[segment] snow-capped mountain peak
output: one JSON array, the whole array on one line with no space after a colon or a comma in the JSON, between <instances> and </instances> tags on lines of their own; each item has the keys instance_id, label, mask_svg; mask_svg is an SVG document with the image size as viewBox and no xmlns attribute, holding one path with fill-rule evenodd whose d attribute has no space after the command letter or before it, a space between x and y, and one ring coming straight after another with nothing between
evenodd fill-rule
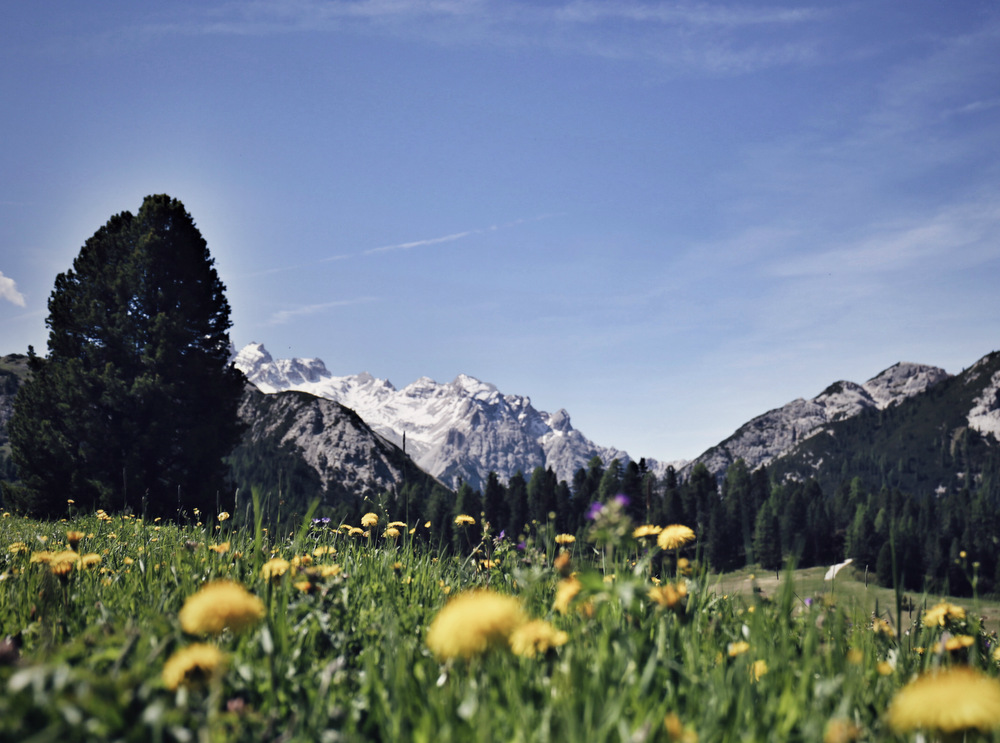
<instances>
[{"instance_id":1,"label":"snow-capped mountain peak","mask_svg":"<svg viewBox=\"0 0 1000 743\"><path fill-rule=\"evenodd\" d=\"M366 372L350 376L334 376L319 359L273 359L261 343L252 343L240 350L233 361L262 392L271 393L286 390L298 390L341 403L357 412L376 432L400 446L405 433L406 450L421 468L453 487L461 480L480 488L491 470L506 481L519 470L528 476L537 466L552 467L559 478L568 480L596 454L607 463L616 457L624 464L630 458L624 451L595 445L571 427L569 416L563 409L552 415L535 410L527 396L502 394L495 385L461 373L451 383L443 384L424 376L398 390L390 383Z\"/></svg>"}]
</instances>

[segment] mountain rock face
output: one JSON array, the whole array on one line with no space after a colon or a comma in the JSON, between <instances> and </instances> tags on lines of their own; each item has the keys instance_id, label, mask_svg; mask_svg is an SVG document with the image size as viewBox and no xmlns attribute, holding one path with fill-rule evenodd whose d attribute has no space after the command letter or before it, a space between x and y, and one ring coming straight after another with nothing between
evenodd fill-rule
<instances>
[{"instance_id":1,"label":"mountain rock face","mask_svg":"<svg viewBox=\"0 0 1000 743\"><path fill-rule=\"evenodd\" d=\"M617 457L623 464L630 460L627 453L614 448L597 446L572 427L568 413L564 409L552 414L536 410L526 396L504 395L493 385L463 374L444 385L424 376L401 389L366 372L351 376L333 376L319 359L273 359L261 343L251 343L235 354L235 364L260 391L268 394L296 389L340 404L355 411L377 433L403 449L418 466L447 485L455 488L461 480L480 490L492 470L505 481L519 471L529 476L536 466L551 467L559 479L572 480L573 473L597 455L607 464Z\"/></svg>"},{"instance_id":2,"label":"mountain rock face","mask_svg":"<svg viewBox=\"0 0 1000 743\"><path fill-rule=\"evenodd\" d=\"M353 411L334 401L299 392L265 395L249 384L239 408L239 415L248 428L244 435L243 446L257 446L256 452L288 451L307 466L318 478L318 491L327 494L329 501L341 497L361 497L395 490L405 482L428 477L417 469L398 447L377 434Z\"/></svg>"},{"instance_id":3,"label":"mountain rock face","mask_svg":"<svg viewBox=\"0 0 1000 743\"><path fill-rule=\"evenodd\" d=\"M867 409L885 409L923 392L951 376L939 367L909 363L897 363L861 385L847 381L837 381L811 400L798 399L758 416L742 426L730 437L685 465L680 472L681 477L686 477L697 463L704 463L712 474L721 477L732 463L742 458L751 470L767 463L791 449L801 441L819 432L825 424L855 416Z\"/></svg>"},{"instance_id":4,"label":"mountain rock face","mask_svg":"<svg viewBox=\"0 0 1000 743\"><path fill-rule=\"evenodd\" d=\"M969 427L983 434L992 434L995 439L1000 440L1000 370L996 370L989 378L980 395L975 398L967 417ZM966 374L972 379L976 379L987 370L989 357L985 357L970 368Z\"/></svg>"}]
</instances>

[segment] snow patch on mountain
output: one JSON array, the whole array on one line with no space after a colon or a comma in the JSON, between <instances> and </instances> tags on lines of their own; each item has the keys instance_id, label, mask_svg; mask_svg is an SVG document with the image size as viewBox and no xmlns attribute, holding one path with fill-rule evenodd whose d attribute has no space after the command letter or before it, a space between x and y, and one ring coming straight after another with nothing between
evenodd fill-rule
<instances>
[{"instance_id":1,"label":"snow patch on mountain","mask_svg":"<svg viewBox=\"0 0 1000 743\"><path fill-rule=\"evenodd\" d=\"M991 434L1000 441L1000 371L996 371L992 376L980 395L973 402L973 407L970 411L967 418L970 427L984 435Z\"/></svg>"},{"instance_id":2,"label":"snow patch on mountain","mask_svg":"<svg viewBox=\"0 0 1000 743\"><path fill-rule=\"evenodd\" d=\"M527 396L502 394L494 385L462 373L449 383L439 383L425 376L400 389L366 372L349 376L334 376L319 359L273 359L261 343L251 343L239 351L233 361L256 387L267 394L292 389L341 403L354 411L380 435L402 447L422 469L452 487L462 480L479 489L493 470L505 481L519 471L529 476L536 466L551 467L560 479L572 480L573 473L597 455L607 464L615 458L626 464L630 455L616 448L597 446L572 427L569 414L563 409L553 414L535 410ZM659 463L648 462L654 472Z\"/></svg>"}]
</instances>

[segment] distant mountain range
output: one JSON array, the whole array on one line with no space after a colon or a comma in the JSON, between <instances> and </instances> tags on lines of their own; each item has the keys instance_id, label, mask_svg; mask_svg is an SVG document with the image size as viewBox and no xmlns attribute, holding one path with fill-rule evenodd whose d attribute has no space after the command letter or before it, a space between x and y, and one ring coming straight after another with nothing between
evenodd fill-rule
<instances>
[{"instance_id":1,"label":"distant mountain range","mask_svg":"<svg viewBox=\"0 0 1000 743\"><path fill-rule=\"evenodd\" d=\"M426 491L438 482L453 490L462 481L479 490L492 470L506 481L519 470L527 476L537 467L553 468L558 478L572 482L574 472L598 455L604 463L630 461L629 453L594 443L572 427L566 410L551 413L535 410L527 396L502 394L495 386L463 374L445 385L424 377L400 389L367 373L334 377L319 359L273 359L262 344L252 342L233 356L250 381L239 413L249 429L232 459L236 479L282 490L325 494L328 499L371 497L417 484ZM949 489L983 476L996 460L1000 435L1000 353L991 353L955 377L934 366L899 362L861 384L837 381L812 399L798 399L755 418L692 461L672 463L683 481L700 462L719 478L739 458L752 470L764 464L774 476L800 479L816 477L827 491L853 475L915 491ZM5 430L17 388L26 373L25 356L16 354L0 358L0 480L12 476ZM647 459L650 470L662 475L668 464Z\"/></svg>"},{"instance_id":2,"label":"distant mountain range","mask_svg":"<svg viewBox=\"0 0 1000 743\"><path fill-rule=\"evenodd\" d=\"M573 473L596 455L606 464L617 457L624 464L634 457L625 451L596 444L571 427L569 415L564 409L552 414L535 410L526 396L503 394L493 385L463 374L445 385L424 377L402 389L366 373L350 376L333 376L320 359L273 359L261 343L251 343L235 354L235 363L259 390L269 393L298 389L348 406L384 438L403 447L419 466L452 488L461 480L479 488L491 470L506 480L518 471L528 474L537 466L551 467L559 478L572 482ZM893 365L862 384L842 380L834 383L810 400L800 398L752 419L724 440L691 461L671 462L683 480L700 462L719 478L736 459L743 459L751 470L776 460L835 422L851 419L867 411L883 411L920 396L952 376L936 366L903 362ZM983 403L967 412L972 426L987 430L1000 427L1000 414ZM661 475L668 463L647 459L648 468Z\"/></svg>"},{"instance_id":3,"label":"distant mountain range","mask_svg":"<svg viewBox=\"0 0 1000 743\"><path fill-rule=\"evenodd\" d=\"M768 466L771 475L780 479L814 477L828 494L851 478L859 478L870 488L890 487L917 496L958 492L966 488L974 489L984 484L1000 494L1000 353L993 351L959 374L940 379L921 392L905 396L892 404L865 408L853 415L832 420L811 430L809 434L771 460Z\"/></svg>"},{"instance_id":4,"label":"distant mountain range","mask_svg":"<svg viewBox=\"0 0 1000 743\"><path fill-rule=\"evenodd\" d=\"M846 381L836 381L815 397L807 400L800 398L760 415L742 426L729 437L685 465L680 474L685 477L697 463L704 463L710 471L720 477L735 460L743 459L751 470L768 463L790 450L800 442L820 432L826 424L853 417L867 410L883 410L922 393L950 376L946 371L937 367L910 363L897 363L862 384Z\"/></svg>"},{"instance_id":5,"label":"distant mountain range","mask_svg":"<svg viewBox=\"0 0 1000 743\"><path fill-rule=\"evenodd\" d=\"M423 377L401 389L368 373L334 377L320 359L273 359L261 343L251 343L235 354L235 364L259 390L268 394L296 390L339 403L353 410L382 437L404 449L419 467L452 489L462 481L480 490L492 470L505 482L519 470L528 477L537 466L553 469L559 479L572 480L574 472L598 455L606 465L616 458L624 464L631 460L628 453L613 447L598 446L572 427L569 414L564 410L551 413L536 410L527 396L502 394L494 385L464 374L445 384ZM646 462L653 469L658 463Z\"/></svg>"}]
</instances>

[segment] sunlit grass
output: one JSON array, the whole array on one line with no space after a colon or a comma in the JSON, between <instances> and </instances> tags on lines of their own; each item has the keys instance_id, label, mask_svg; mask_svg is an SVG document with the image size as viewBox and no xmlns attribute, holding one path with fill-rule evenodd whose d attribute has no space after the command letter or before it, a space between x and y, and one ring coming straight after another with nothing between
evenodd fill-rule
<instances>
[{"instance_id":1,"label":"sunlit grass","mask_svg":"<svg viewBox=\"0 0 1000 743\"><path fill-rule=\"evenodd\" d=\"M181 526L119 516L81 515L55 524L6 516L0 524L0 621L7 640L0 649L0 740L175 740L656 741L911 740L887 727L887 710L896 693L918 673L936 667L970 667L997 676L996 637L985 631L978 617L986 603L958 602L968 610L925 628L919 612L939 597L920 597L913 612L896 618L894 592L867 587L843 573L832 585L816 570L771 574L710 576L653 546L572 541L541 529L524 549L486 537L475 552L453 555L436 548L432 536L380 515L365 527L305 521L295 533L271 534L258 522L198 514ZM70 550L66 532L75 532L77 553L100 556L61 575L36 555ZM206 603L188 603L219 581L241 588Z\"/></svg>"}]
</instances>

